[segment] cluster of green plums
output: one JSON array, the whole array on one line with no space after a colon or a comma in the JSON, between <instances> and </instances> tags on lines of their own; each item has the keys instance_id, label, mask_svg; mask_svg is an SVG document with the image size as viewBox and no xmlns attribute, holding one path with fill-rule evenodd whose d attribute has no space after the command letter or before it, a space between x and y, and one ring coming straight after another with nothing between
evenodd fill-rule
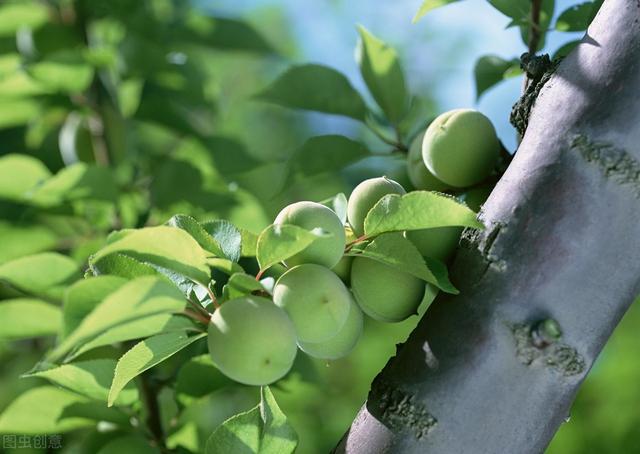
<instances>
[{"instance_id":1,"label":"cluster of green plums","mask_svg":"<svg viewBox=\"0 0 640 454\"><path fill-rule=\"evenodd\" d=\"M306 201L294 203L284 208L275 219L275 225L294 225L309 230L319 230L329 233L285 261L286 271L278 277L273 288L272 299L250 295L227 301L213 314L209 328L209 351L215 365L232 380L251 385L265 385L280 379L290 370L299 349L313 357L329 360L341 358L351 352L362 335L364 315L383 322L399 322L416 313L425 293L425 282L412 275L367 257L345 255L346 244L363 237L365 217L377 202L388 193L402 195L407 192L399 183L385 177L366 179L354 189L347 202L347 227L334 211L322 204ZM457 110L440 115L410 146L408 171L412 184L418 189L443 191L471 186L482 181L492 172L498 157L499 143L490 121L477 111ZM404 233L423 255L447 261L457 244L461 229L450 227ZM487 194L472 190L466 193L464 199L473 208L483 202Z\"/></svg>"}]
</instances>

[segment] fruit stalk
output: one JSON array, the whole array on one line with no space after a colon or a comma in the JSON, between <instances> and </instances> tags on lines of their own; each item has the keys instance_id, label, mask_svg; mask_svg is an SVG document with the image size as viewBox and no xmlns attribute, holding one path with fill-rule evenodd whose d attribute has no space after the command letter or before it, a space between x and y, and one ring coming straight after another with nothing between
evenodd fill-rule
<instances>
[{"instance_id":1,"label":"fruit stalk","mask_svg":"<svg viewBox=\"0 0 640 454\"><path fill-rule=\"evenodd\" d=\"M453 267L454 282L462 292L457 297L440 293L414 332L374 382L369 398L335 452L360 453L421 453L440 454L457 452L538 454L543 451L567 416L580 384L618 322L640 291L640 260L635 246L640 236L638 197L640 193L640 104L636 99L640 86L640 28L638 4L633 0L606 0L581 44L562 62L535 102L526 133L513 161L484 206L481 216L488 228L482 232L467 231ZM552 320L562 335L551 342L535 342L536 327L544 320Z\"/></svg>"}]
</instances>

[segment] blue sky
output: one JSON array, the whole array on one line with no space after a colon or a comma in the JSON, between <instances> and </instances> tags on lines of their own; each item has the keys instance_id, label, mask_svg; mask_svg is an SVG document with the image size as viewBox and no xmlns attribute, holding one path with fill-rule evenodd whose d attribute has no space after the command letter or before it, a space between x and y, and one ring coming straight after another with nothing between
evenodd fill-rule
<instances>
[{"instance_id":1,"label":"blue sky","mask_svg":"<svg viewBox=\"0 0 640 454\"><path fill-rule=\"evenodd\" d=\"M520 94L521 82L518 77L505 82L484 95L480 102L476 104L473 67L477 57L487 54L495 54L505 58L516 57L526 50L516 28L505 29L509 19L490 6L486 0L465 0L433 11L415 25L410 22L422 0L219 0L210 6L211 10L224 15L250 16L259 8L274 6L281 8L292 27L290 32L296 39L300 51L299 60L329 65L345 73L356 87L364 91L364 86L353 57L353 50L356 40L355 24L362 24L373 33L396 47L401 54L406 76L414 92L419 93L421 89L430 89L442 111L460 107L474 107L491 117L503 142L512 150L515 146L515 134L508 121L511 106ZM581 34L553 32L548 34L546 51L552 52L566 42L577 38ZM318 129L337 132L345 128L340 119L318 118ZM577 1L556 0L556 15Z\"/></svg>"}]
</instances>

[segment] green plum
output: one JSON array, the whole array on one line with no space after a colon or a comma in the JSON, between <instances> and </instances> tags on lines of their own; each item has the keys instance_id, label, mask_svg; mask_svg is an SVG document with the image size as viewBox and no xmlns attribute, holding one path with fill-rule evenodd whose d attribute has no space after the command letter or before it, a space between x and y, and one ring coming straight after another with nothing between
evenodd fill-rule
<instances>
[{"instance_id":1,"label":"green plum","mask_svg":"<svg viewBox=\"0 0 640 454\"><path fill-rule=\"evenodd\" d=\"M351 298L349 290L336 274L327 268L314 264L304 264L292 268L280 277L276 283L273 292L273 299L276 305L284 309L292 321L296 331L298 342L322 342L334 337L345 323L349 314Z\"/></svg>"},{"instance_id":2,"label":"green plum","mask_svg":"<svg viewBox=\"0 0 640 454\"><path fill-rule=\"evenodd\" d=\"M268 299L255 296L246 296L225 302L213 315L208 330L208 342L209 352L213 362L220 371L237 382L249 385L266 385L274 382L283 377L291 368L297 352L295 328L285 312Z\"/></svg>"},{"instance_id":3,"label":"green plum","mask_svg":"<svg viewBox=\"0 0 640 454\"><path fill-rule=\"evenodd\" d=\"M356 300L363 312L377 320L387 322L399 322L416 313L425 293L425 283L413 275L400 271L390 266L372 259L363 257L356 257L353 262L351 273L351 287Z\"/></svg>"},{"instance_id":4,"label":"green plum","mask_svg":"<svg viewBox=\"0 0 640 454\"><path fill-rule=\"evenodd\" d=\"M474 211L478 212L491 193L495 185L487 183L473 188L462 194L461 199Z\"/></svg>"},{"instance_id":5,"label":"green plum","mask_svg":"<svg viewBox=\"0 0 640 454\"><path fill-rule=\"evenodd\" d=\"M288 266L293 266L305 263L314 263L331 268L336 265L343 255L346 241L344 227L337 214L327 207L318 203L307 201L302 201L287 206L276 217L274 224L289 224L298 226L308 230L319 229L332 235L325 238L320 238L303 250L286 261Z\"/></svg>"},{"instance_id":6,"label":"green plum","mask_svg":"<svg viewBox=\"0 0 640 454\"><path fill-rule=\"evenodd\" d=\"M349 354L357 344L362 334L363 328L363 315L361 310L352 298L348 316L345 322L336 335L326 341L317 343L305 342L300 342L299 345L302 350L311 356L322 359L333 360L343 357Z\"/></svg>"},{"instance_id":7,"label":"green plum","mask_svg":"<svg viewBox=\"0 0 640 454\"><path fill-rule=\"evenodd\" d=\"M494 168L499 157L500 144L494 127L489 119L480 112L470 109L457 109L442 114L435 119L426 130L422 145L422 155L424 162L431 173L444 183L457 188L469 187L482 181L490 175Z\"/></svg>"},{"instance_id":8,"label":"green plum","mask_svg":"<svg viewBox=\"0 0 640 454\"><path fill-rule=\"evenodd\" d=\"M348 284L350 281L351 265L352 267L353 258L352 256L348 256L344 255L340 260L331 270L345 283Z\"/></svg>"},{"instance_id":9,"label":"green plum","mask_svg":"<svg viewBox=\"0 0 640 454\"><path fill-rule=\"evenodd\" d=\"M450 187L435 177L427 168L422 157L422 145L425 132L422 132L413 140L410 146L407 158L407 170L410 181L414 188L420 190L440 191L441 192L448 190Z\"/></svg>"},{"instance_id":10,"label":"green plum","mask_svg":"<svg viewBox=\"0 0 640 454\"><path fill-rule=\"evenodd\" d=\"M450 260L458 245L463 228L459 227L441 227L405 232L405 236L413 243L423 256L436 259L446 263Z\"/></svg>"},{"instance_id":11,"label":"green plum","mask_svg":"<svg viewBox=\"0 0 640 454\"><path fill-rule=\"evenodd\" d=\"M350 225L356 235L361 237L364 233L364 224L366 216L373 206L383 197L388 194L393 194L404 195L406 192L402 186L397 182L386 177L378 177L365 180L355 187L351 194L348 201L347 212L347 217Z\"/></svg>"}]
</instances>

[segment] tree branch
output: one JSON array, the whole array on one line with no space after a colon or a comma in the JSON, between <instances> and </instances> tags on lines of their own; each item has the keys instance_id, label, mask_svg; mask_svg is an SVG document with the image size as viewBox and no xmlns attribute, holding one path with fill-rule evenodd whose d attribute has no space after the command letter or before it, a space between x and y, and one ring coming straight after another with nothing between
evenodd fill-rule
<instances>
[{"instance_id":1,"label":"tree branch","mask_svg":"<svg viewBox=\"0 0 640 454\"><path fill-rule=\"evenodd\" d=\"M537 454L543 452L569 411L578 389L619 320L640 291L640 257L635 246L640 238L640 108L637 95L640 85L640 7L635 0L607 0L580 44L561 64L537 97L520 149L480 213L488 229L481 232L466 231L451 273L461 295L439 295L399 353L374 381L369 399L335 451L353 453L502 453Z\"/></svg>"}]
</instances>

